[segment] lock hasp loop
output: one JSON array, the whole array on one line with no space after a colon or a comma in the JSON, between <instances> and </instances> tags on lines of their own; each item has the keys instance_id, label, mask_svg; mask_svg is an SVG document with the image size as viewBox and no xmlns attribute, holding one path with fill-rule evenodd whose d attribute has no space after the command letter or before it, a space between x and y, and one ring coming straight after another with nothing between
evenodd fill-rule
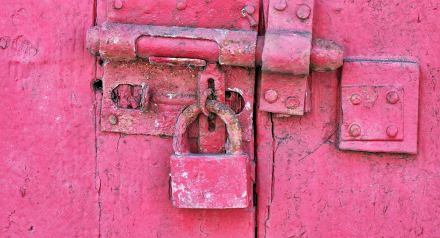
<instances>
[{"instance_id":1,"label":"lock hasp loop","mask_svg":"<svg viewBox=\"0 0 440 238\"><path fill-rule=\"evenodd\" d=\"M205 104L205 108L210 112L217 114L222 120L226 125L229 136L226 147L226 154L232 154L237 155L243 153L242 146L242 129L240 125L239 120L236 116L234 111L233 111L228 107L226 105L215 100L207 100ZM193 104L183 110L179 117L175 126L173 138L173 147L176 155L186 155L190 154L189 146L188 141L187 130L190 124L196 119L198 115L202 113L202 108L197 104Z\"/></svg>"}]
</instances>

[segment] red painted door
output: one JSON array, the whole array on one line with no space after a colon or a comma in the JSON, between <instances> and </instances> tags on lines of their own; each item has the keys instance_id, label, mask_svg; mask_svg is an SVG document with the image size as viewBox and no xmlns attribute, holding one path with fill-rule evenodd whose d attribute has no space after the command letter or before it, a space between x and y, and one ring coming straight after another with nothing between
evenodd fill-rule
<instances>
[{"instance_id":1,"label":"red painted door","mask_svg":"<svg viewBox=\"0 0 440 238\"><path fill-rule=\"evenodd\" d=\"M344 64L339 70L329 73L311 73L311 112L304 115L282 118L261 111L257 112L256 126L258 215L257 222L259 237L440 237L439 202L440 180L438 110L439 106L437 85L440 63L438 55L439 46L438 1L333 1L317 0L314 7L313 38L323 38L338 41L344 48ZM271 12L271 5L266 9Z\"/></svg>"},{"instance_id":2,"label":"red painted door","mask_svg":"<svg viewBox=\"0 0 440 238\"><path fill-rule=\"evenodd\" d=\"M0 157L3 165L0 169L0 237L7 237L315 237L440 237L438 213L440 184L438 146L438 96L436 88L439 72L438 1L380 1L274 0L205 1L99 0L40 2L22 0L13 2L2 0L0 51L2 57L0 89L2 100ZM252 194L246 194L247 208L217 209L198 209L176 208L170 162L173 152L173 129L182 110L195 103L207 87L215 91L216 99L232 109L241 125L243 150L249 158L247 175L253 187ZM225 126L218 117L209 116L191 123L188 134L191 152L224 152L226 139ZM339 45L343 47L344 64L339 68ZM87 35L87 30L94 26L96 35ZM313 40L319 38L332 40L336 42ZM94 41L106 37L112 41Z\"/></svg>"}]
</instances>

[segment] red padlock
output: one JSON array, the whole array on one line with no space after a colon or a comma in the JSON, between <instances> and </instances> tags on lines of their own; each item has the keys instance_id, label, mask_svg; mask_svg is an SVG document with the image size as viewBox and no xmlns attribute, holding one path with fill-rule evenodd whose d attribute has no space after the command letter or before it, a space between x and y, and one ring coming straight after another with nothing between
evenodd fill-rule
<instances>
[{"instance_id":1,"label":"red padlock","mask_svg":"<svg viewBox=\"0 0 440 238\"><path fill-rule=\"evenodd\" d=\"M229 136L226 148L227 152L224 154L190 154L187 135L187 128L197 117L203 110L198 104L194 104L185 109L179 117L175 127L173 145L175 152L171 157L171 171L172 183L171 181L173 203L174 207L181 208L244 208L248 207L250 203L251 187L249 173L249 163L247 154L243 153L242 148L242 130L238 119L233 111L225 105L215 100L207 100L205 106L208 111L216 114L225 122Z\"/></svg>"}]
</instances>

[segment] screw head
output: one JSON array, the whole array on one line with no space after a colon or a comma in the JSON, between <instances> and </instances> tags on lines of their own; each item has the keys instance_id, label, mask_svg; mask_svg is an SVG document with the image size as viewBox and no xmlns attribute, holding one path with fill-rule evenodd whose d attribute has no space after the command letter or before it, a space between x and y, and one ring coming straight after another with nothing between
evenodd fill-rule
<instances>
[{"instance_id":1,"label":"screw head","mask_svg":"<svg viewBox=\"0 0 440 238\"><path fill-rule=\"evenodd\" d=\"M286 107L289 109L296 109L300 104L299 100L295 97L289 97L288 99L287 97L286 103Z\"/></svg>"},{"instance_id":2,"label":"screw head","mask_svg":"<svg viewBox=\"0 0 440 238\"><path fill-rule=\"evenodd\" d=\"M276 91L272 89L270 89L265 92L264 97L267 102L272 103L276 102L278 98L278 95Z\"/></svg>"},{"instance_id":3,"label":"screw head","mask_svg":"<svg viewBox=\"0 0 440 238\"><path fill-rule=\"evenodd\" d=\"M279 11L283 11L287 6L287 4L286 0L279 0L279 2L277 3L275 3L274 8Z\"/></svg>"},{"instance_id":4,"label":"screw head","mask_svg":"<svg viewBox=\"0 0 440 238\"><path fill-rule=\"evenodd\" d=\"M250 15L254 13L255 11L255 7L252 5L247 5L245 9L247 14Z\"/></svg>"},{"instance_id":5,"label":"screw head","mask_svg":"<svg viewBox=\"0 0 440 238\"><path fill-rule=\"evenodd\" d=\"M187 8L187 4L186 1L182 1L184 0L180 1L179 1L176 6L178 10L185 10Z\"/></svg>"},{"instance_id":6,"label":"screw head","mask_svg":"<svg viewBox=\"0 0 440 238\"><path fill-rule=\"evenodd\" d=\"M351 125L349 129L349 132L352 137L357 137L361 135L361 128L357 123L356 125L355 123Z\"/></svg>"},{"instance_id":7,"label":"screw head","mask_svg":"<svg viewBox=\"0 0 440 238\"><path fill-rule=\"evenodd\" d=\"M398 102L400 98L397 92L393 91L392 91L388 93L386 97L388 102L391 104L394 104Z\"/></svg>"},{"instance_id":8,"label":"screw head","mask_svg":"<svg viewBox=\"0 0 440 238\"><path fill-rule=\"evenodd\" d=\"M362 98L359 94L355 93L356 94L352 94L350 98L351 103L354 105L358 105L362 102Z\"/></svg>"},{"instance_id":9,"label":"screw head","mask_svg":"<svg viewBox=\"0 0 440 238\"><path fill-rule=\"evenodd\" d=\"M391 137L396 137L398 133L398 129L397 126L393 125L389 125L386 131L388 136Z\"/></svg>"},{"instance_id":10,"label":"screw head","mask_svg":"<svg viewBox=\"0 0 440 238\"><path fill-rule=\"evenodd\" d=\"M111 114L108 118L108 121L113 125L117 124L118 120L116 116L112 115Z\"/></svg>"},{"instance_id":11,"label":"screw head","mask_svg":"<svg viewBox=\"0 0 440 238\"><path fill-rule=\"evenodd\" d=\"M115 0L114 4L114 8L118 10L119 10L123 7L124 3L122 0Z\"/></svg>"},{"instance_id":12,"label":"screw head","mask_svg":"<svg viewBox=\"0 0 440 238\"><path fill-rule=\"evenodd\" d=\"M297 10L296 14L299 19L303 20L308 19L311 13L311 10L309 6L305 5L301 5Z\"/></svg>"}]
</instances>

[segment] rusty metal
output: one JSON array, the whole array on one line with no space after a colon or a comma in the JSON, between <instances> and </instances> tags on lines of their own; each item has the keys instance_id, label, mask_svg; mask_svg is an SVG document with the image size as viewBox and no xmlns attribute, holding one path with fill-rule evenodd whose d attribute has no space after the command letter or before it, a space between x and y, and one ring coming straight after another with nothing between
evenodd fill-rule
<instances>
[{"instance_id":1,"label":"rusty metal","mask_svg":"<svg viewBox=\"0 0 440 238\"><path fill-rule=\"evenodd\" d=\"M180 58L162 57L150 56L152 57L148 57L149 62L156 65L167 65L172 66L191 67L201 67L206 66L206 62L207 61L198 59Z\"/></svg>"},{"instance_id":2,"label":"rusty metal","mask_svg":"<svg viewBox=\"0 0 440 238\"><path fill-rule=\"evenodd\" d=\"M209 88L208 88L200 94L199 98L199 102L198 103L201 108L202 112L205 116L208 116L209 113L205 106L206 102L207 99L209 95L213 94L213 89Z\"/></svg>"},{"instance_id":3,"label":"rusty metal","mask_svg":"<svg viewBox=\"0 0 440 238\"><path fill-rule=\"evenodd\" d=\"M96 56L111 60L130 61L138 58L147 58L151 56L171 57L188 58L195 58L218 62L224 65L251 67L255 67L256 33L251 31L235 31L219 29L209 29L159 26L119 24L104 22L101 27L97 26L90 28L87 34L86 46L89 51ZM181 43L190 45L187 47L180 47Z\"/></svg>"},{"instance_id":4,"label":"rusty metal","mask_svg":"<svg viewBox=\"0 0 440 238\"><path fill-rule=\"evenodd\" d=\"M233 111L225 105L215 100L207 100L205 106L209 112L215 113L226 125L227 131L229 135L226 150L227 154L239 154L243 153L242 146L242 130L238 119ZM187 135L187 131L189 124L195 120L202 111L201 107L197 104L193 104L182 111L180 115L174 128L173 145L174 150L176 155L186 155L190 154L190 152Z\"/></svg>"},{"instance_id":5,"label":"rusty metal","mask_svg":"<svg viewBox=\"0 0 440 238\"><path fill-rule=\"evenodd\" d=\"M215 100L208 100L205 105L194 104L188 107L180 114L175 127L173 142L174 154L170 157L171 174L171 190L174 207L181 208L206 208L210 209L239 208L247 208L250 204L250 198L251 190L249 176L249 165L248 156L242 151L242 136L241 127L238 119L233 111L225 105ZM188 127L197 117L205 107L211 112L215 113L225 122L229 135L229 137L226 154L191 154L188 141L187 132Z\"/></svg>"},{"instance_id":6,"label":"rusty metal","mask_svg":"<svg viewBox=\"0 0 440 238\"><path fill-rule=\"evenodd\" d=\"M224 152L224 146L226 138L224 124L220 118L216 117L216 115L208 112L208 116L202 115L199 116L199 124L198 147L199 153L219 153ZM225 104L225 76L224 72L220 71L216 63L209 63L205 69L198 74L198 92L202 100L203 92L210 88L213 92L209 97ZM204 107L204 104L199 104L203 107Z\"/></svg>"}]
</instances>

